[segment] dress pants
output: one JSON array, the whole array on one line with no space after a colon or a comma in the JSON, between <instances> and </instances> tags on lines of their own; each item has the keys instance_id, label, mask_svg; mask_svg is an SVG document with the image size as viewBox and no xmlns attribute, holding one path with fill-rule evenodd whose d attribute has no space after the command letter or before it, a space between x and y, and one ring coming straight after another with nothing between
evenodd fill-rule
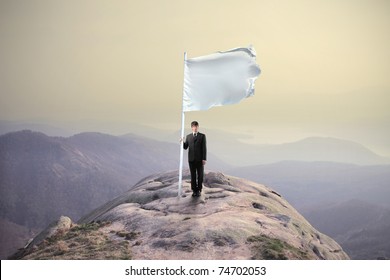
<instances>
[{"instance_id":1,"label":"dress pants","mask_svg":"<svg viewBox=\"0 0 390 280\"><path fill-rule=\"evenodd\" d=\"M191 175L191 188L193 192L199 191L200 192L202 191L203 177L204 173L204 169L203 162L201 161L191 161L193 162L189 162L190 171Z\"/></svg>"}]
</instances>

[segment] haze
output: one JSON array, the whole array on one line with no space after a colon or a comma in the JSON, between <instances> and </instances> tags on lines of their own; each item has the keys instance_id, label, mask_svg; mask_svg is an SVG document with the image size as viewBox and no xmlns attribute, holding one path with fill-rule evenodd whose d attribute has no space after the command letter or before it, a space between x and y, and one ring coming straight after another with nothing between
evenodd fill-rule
<instances>
[{"instance_id":1,"label":"haze","mask_svg":"<svg viewBox=\"0 0 390 280\"><path fill-rule=\"evenodd\" d=\"M189 58L251 44L255 47L262 73L256 83L256 95L239 104L186 114L187 123L196 118L205 130L221 129L230 132L245 133L253 138L245 140L252 143L281 143L309 136L330 136L357 141L383 155L390 155L390 78L390 31L390 1L258 1L190 1L184 0L168 1L8 1L0 0L0 120L44 122L56 125L69 122L83 129L83 123L136 123L174 131L179 129L183 78L183 54L186 50Z\"/></svg>"}]
</instances>

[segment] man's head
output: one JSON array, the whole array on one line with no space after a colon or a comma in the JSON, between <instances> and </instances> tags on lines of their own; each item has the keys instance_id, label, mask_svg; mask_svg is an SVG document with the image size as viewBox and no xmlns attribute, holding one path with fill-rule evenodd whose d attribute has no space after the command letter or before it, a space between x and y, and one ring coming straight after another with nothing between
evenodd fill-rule
<instances>
[{"instance_id":1,"label":"man's head","mask_svg":"<svg viewBox=\"0 0 390 280\"><path fill-rule=\"evenodd\" d=\"M193 133L197 133L198 131L199 125L197 121L192 121L191 124L191 128Z\"/></svg>"}]
</instances>

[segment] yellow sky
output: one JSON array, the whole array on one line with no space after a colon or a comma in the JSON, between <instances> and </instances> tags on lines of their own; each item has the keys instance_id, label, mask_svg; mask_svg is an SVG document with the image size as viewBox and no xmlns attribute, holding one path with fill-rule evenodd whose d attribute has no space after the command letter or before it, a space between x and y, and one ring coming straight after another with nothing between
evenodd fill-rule
<instances>
[{"instance_id":1,"label":"yellow sky","mask_svg":"<svg viewBox=\"0 0 390 280\"><path fill-rule=\"evenodd\" d=\"M166 128L179 129L183 78L183 52L187 51L189 57L204 55L213 52L251 44L255 47L262 73L256 83L255 96L237 105L214 108L209 111L187 113L187 120L198 119L204 127L211 129L219 127L257 133L257 140L264 134L263 142L288 140L287 132L293 137L313 135L334 136L355 140L390 153L390 133L388 128L390 123L390 62L390 1L339 1L335 0L269 1L253 0L229 1L146 0L142 1L0 1L0 120L31 120L74 121L91 120L121 122L126 121L153 125Z\"/></svg>"}]
</instances>

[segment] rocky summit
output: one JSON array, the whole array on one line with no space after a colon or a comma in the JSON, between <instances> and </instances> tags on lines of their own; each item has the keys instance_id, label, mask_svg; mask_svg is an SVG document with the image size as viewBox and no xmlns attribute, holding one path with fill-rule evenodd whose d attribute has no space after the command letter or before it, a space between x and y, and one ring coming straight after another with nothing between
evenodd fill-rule
<instances>
[{"instance_id":1,"label":"rocky summit","mask_svg":"<svg viewBox=\"0 0 390 280\"><path fill-rule=\"evenodd\" d=\"M248 180L210 171L205 172L204 188L200 197L191 197L190 178L188 172L184 172L182 195L178 198L178 171L152 175L142 180L124 194L94 210L75 224L71 224L66 228L53 225L44 231L51 235L40 234L28 245L17 253L13 258L36 259L115 259L121 258L166 260L164 259L350 259L334 240L318 231L279 194L268 187ZM52 232L57 228L57 233Z\"/></svg>"}]
</instances>

